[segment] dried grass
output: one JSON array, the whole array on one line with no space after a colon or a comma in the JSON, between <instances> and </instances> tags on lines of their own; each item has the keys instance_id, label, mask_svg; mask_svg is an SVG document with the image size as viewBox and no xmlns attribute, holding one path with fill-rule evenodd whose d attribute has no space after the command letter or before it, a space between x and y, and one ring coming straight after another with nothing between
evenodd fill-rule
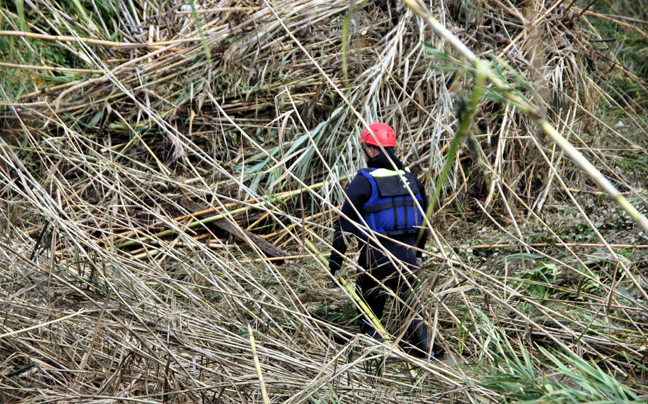
<instances>
[{"instance_id":1,"label":"dried grass","mask_svg":"<svg viewBox=\"0 0 648 404\"><path fill-rule=\"evenodd\" d=\"M622 229L607 228L598 212L611 206L585 197L597 189L513 106L492 101L481 102L472 131L482 165L463 146L445 184L432 223L435 228L418 298L427 303L423 318L434 326L436 338L458 364L423 362L385 344L382 354L355 333L348 296L326 288L328 271L304 240L325 251L344 186L341 181L359 168L356 139L361 119L389 121L401 135L401 153L432 190L455 130L454 101L472 89L470 71L430 69L444 62L430 57L423 44L447 49L409 9L369 2L350 15L347 89L342 71L342 25L350 4L342 1L259 2L227 0L203 2L196 11L210 54L207 58L191 11L178 2L93 2L84 12L71 5L41 0L26 4L28 34L0 33L3 56L2 103L0 282L0 389L3 402L337 402L500 401L508 395L485 381L483 374L500 368L491 327L499 328L519 356L530 350L536 376L552 366L539 347L567 350L595 360L641 394L646 347L645 257L622 250L594 251L572 239L554 216L568 217L597 244L646 244L636 228L617 217ZM524 93L548 109L550 121L642 211L648 209L646 190L646 124L640 100L605 87L605 78L616 79L627 69L608 51L595 51L590 40L597 33L563 4L546 10L533 0L518 8L511 4L445 1L432 12L474 52L495 52L537 91ZM458 221L474 228L488 226L492 243L508 244L501 259L482 260L451 233ZM246 230L298 258L268 259L248 233L234 237L211 223L219 219ZM19 11L2 6L3 30L20 31ZM646 84L634 74L626 76L642 89ZM388 330L398 337L400 331L388 321ZM621 119L623 128L609 125Z\"/></svg>"}]
</instances>

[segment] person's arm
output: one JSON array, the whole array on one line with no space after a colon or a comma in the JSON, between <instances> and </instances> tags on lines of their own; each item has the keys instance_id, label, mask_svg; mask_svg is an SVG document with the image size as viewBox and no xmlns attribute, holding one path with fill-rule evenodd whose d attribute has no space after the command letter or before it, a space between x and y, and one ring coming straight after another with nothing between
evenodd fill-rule
<instances>
[{"instance_id":1,"label":"person's arm","mask_svg":"<svg viewBox=\"0 0 648 404\"><path fill-rule=\"evenodd\" d=\"M359 223L359 218L357 213L368 200L371 195L371 185L367 179L361 175L357 175L350 184L346 192L347 197L341 209L341 213L336 224L332 245L333 247L329 261L329 267L332 274L341 269L345 254L347 250L347 242L346 244L344 233L355 233L356 227L351 221Z\"/></svg>"},{"instance_id":2,"label":"person's arm","mask_svg":"<svg viewBox=\"0 0 648 404\"><path fill-rule=\"evenodd\" d=\"M421 196L421 200L420 204L424 214L427 210L429 205L429 201L426 192L422 183L417 179L417 184L419 188ZM426 225L426 222L424 218L423 223L425 227L422 237L419 240L417 244L417 248L421 250L425 250L425 245L430 235L430 231ZM417 251L417 258L421 258L422 254L422 251Z\"/></svg>"}]
</instances>

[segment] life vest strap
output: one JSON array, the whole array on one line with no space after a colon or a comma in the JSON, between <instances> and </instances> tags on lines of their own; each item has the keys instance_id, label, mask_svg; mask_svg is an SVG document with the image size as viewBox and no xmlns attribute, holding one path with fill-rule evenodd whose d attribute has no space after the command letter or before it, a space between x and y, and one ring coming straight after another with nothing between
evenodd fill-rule
<instances>
[{"instance_id":1,"label":"life vest strap","mask_svg":"<svg viewBox=\"0 0 648 404\"><path fill-rule=\"evenodd\" d=\"M373 206L368 207L361 209L360 213L364 216L373 213L385 210L392 208L407 207L415 207L416 205L414 200L406 200L400 199L398 200L394 200Z\"/></svg>"},{"instance_id":2,"label":"life vest strap","mask_svg":"<svg viewBox=\"0 0 648 404\"><path fill-rule=\"evenodd\" d=\"M397 171L389 169L383 168L378 168L376 169L367 169L366 171L370 172L373 177L378 178L382 178L386 177L399 176L399 175L403 176L409 173L411 173L410 172L409 168L405 168L405 170L399 170Z\"/></svg>"}]
</instances>

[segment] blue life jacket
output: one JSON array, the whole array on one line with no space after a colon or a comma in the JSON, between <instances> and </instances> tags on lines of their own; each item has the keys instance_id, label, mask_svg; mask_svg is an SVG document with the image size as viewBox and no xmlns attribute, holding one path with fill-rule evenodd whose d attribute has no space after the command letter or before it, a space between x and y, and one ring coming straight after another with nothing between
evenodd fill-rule
<instances>
[{"instance_id":1,"label":"blue life jacket","mask_svg":"<svg viewBox=\"0 0 648 404\"><path fill-rule=\"evenodd\" d=\"M420 203L422 199L416 178L408 169L397 171L381 168L367 168L359 171L358 175L362 175L370 182L372 189L371 197L362 207L359 212L369 228L375 232L391 236L416 233L423 222L423 213L417 206L409 191L416 199ZM359 230L358 235L366 239L367 232ZM403 178L399 178L399 173Z\"/></svg>"}]
</instances>

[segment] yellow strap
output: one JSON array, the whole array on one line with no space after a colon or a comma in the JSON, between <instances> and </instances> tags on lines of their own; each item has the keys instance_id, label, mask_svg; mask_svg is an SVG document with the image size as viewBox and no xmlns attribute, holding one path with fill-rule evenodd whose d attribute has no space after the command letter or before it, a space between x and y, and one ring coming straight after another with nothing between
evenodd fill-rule
<instances>
[{"instance_id":1,"label":"yellow strap","mask_svg":"<svg viewBox=\"0 0 648 404\"><path fill-rule=\"evenodd\" d=\"M382 168L381 168L368 172L374 177L388 177L401 175L401 176L406 174L410 172L411 171L407 168L404 170L398 170L398 171Z\"/></svg>"}]
</instances>

